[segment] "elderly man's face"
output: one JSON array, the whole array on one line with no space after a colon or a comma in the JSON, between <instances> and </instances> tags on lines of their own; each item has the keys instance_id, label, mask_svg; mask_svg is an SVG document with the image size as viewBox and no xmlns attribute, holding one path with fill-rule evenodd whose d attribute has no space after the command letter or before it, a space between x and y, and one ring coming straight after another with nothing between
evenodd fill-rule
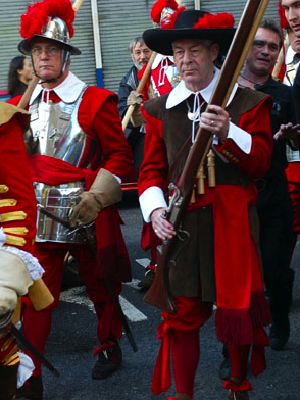
<instances>
[{"instance_id":1,"label":"elderly man's face","mask_svg":"<svg viewBox=\"0 0 300 400\"><path fill-rule=\"evenodd\" d=\"M146 64L147 64L150 58L152 52L151 51L144 43L139 43L139 42L133 47L132 52L132 58L137 68L140 69Z\"/></svg>"},{"instance_id":2,"label":"elderly man's face","mask_svg":"<svg viewBox=\"0 0 300 400\"><path fill-rule=\"evenodd\" d=\"M55 42L51 40L47 39L36 39L33 43L31 50L34 68L39 78L43 81L56 80L59 76L61 71L62 65L62 48ZM67 68L64 72L66 75Z\"/></svg>"},{"instance_id":3,"label":"elderly man's face","mask_svg":"<svg viewBox=\"0 0 300 400\"><path fill-rule=\"evenodd\" d=\"M211 44L210 42L202 40L195 40L186 39L182 40L179 40L172 43L174 61L179 71L180 76L184 81L187 88L194 92L204 89L210 83L213 78L214 62L218 56L219 48L217 44Z\"/></svg>"},{"instance_id":4,"label":"elderly man's face","mask_svg":"<svg viewBox=\"0 0 300 400\"><path fill-rule=\"evenodd\" d=\"M295 32L296 36L300 37L300 0L282 0L282 5L285 11L285 14L288 21L292 30Z\"/></svg>"}]
</instances>

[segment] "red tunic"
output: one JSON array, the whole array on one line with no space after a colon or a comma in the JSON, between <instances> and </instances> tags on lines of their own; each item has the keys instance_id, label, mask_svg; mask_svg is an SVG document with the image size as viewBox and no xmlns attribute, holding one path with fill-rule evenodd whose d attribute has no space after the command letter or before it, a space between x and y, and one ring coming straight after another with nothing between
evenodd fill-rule
<instances>
[{"instance_id":1,"label":"red tunic","mask_svg":"<svg viewBox=\"0 0 300 400\"><path fill-rule=\"evenodd\" d=\"M25 147L23 140L23 126L29 123L27 116L17 113L7 122L0 126L0 214L0 225L8 236L7 243L27 251L31 251L34 241L36 233L36 200L32 182L30 170ZM13 240L17 238L17 242Z\"/></svg>"}]
</instances>

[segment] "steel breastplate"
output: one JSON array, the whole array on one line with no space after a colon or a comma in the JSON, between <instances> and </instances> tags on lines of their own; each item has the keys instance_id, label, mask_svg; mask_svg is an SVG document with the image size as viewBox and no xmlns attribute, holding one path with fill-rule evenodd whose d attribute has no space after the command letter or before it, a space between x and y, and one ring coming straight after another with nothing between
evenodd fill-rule
<instances>
[{"instance_id":1,"label":"steel breastplate","mask_svg":"<svg viewBox=\"0 0 300 400\"><path fill-rule=\"evenodd\" d=\"M31 118L31 124L32 140L35 148L34 153L50 156L67 162L77 167L83 168L87 168L93 158L95 150L95 139L86 134L82 129L78 120L78 111L86 86L74 103L64 103L62 100L58 103L53 104L52 102L47 103L43 102L39 98L30 106Z\"/></svg>"}]
</instances>

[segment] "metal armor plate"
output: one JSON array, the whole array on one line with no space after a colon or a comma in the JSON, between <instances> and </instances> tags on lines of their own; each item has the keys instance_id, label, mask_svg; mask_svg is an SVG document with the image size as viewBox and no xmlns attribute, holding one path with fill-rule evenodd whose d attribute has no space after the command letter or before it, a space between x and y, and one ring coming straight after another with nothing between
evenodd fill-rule
<instances>
[{"instance_id":1,"label":"metal armor plate","mask_svg":"<svg viewBox=\"0 0 300 400\"><path fill-rule=\"evenodd\" d=\"M57 186L50 186L40 183L35 183L35 190L38 204L40 205L52 214L62 220L68 221L71 210L71 208L79 202L79 195L84 191L83 182L73 182L75 183L64 184ZM37 222L37 229L36 242L47 242L66 243L81 244L85 242L86 238L82 236L82 231L79 229L70 230L59 222L48 216L43 214L38 207ZM94 231L94 227L90 225L90 233Z\"/></svg>"}]
</instances>

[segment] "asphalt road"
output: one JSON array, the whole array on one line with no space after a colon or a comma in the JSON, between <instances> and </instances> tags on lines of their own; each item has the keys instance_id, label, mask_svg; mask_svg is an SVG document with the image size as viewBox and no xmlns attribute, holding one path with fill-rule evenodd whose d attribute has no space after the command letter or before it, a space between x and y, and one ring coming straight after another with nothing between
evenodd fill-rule
<instances>
[{"instance_id":1,"label":"asphalt road","mask_svg":"<svg viewBox=\"0 0 300 400\"><path fill-rule=\"evenodd\" d=\"M129 317L139 349L138 353L133 352L126 337L122 338L121 345L123 353L123 365L113 376L103 381L95 381L91 379L91 370L95 361L92 355L93 348L97 345L96 334L96 320L95 315L82 287L72 288L64 291L60 305L54 314L52 333L47 346L47 356L61 372L60 378L56 378L44 369L45 400L138 400L155 399L151 396L150 387L151 376L159 344L156 338L156 330L160 317L160 312L152 307L143 303L143 294L135 288L136 283L143 275L143 269L136 261L148 257L140 248L139 244L142 221L135 196L126 196L126 202L120 210L124 222L123 231L129 250L132 262L134 281L132 285L124 285L122 295L122 306ZM300 400L300 296L299 275L300 243L298 243L292 265L297 269L295 287L294 304L291 316L291 338L285 351L277 352L267 349L268 369L258 378L253 380L254 389L251 395L251 400ZM201 331L201 358L197 375L195 400L219 400L228 398L218 377L218 367L221 360L221 347L215 338L212 318ZM166 399L167 395L157 397L157 399Z\"/></svg>"}]
</instances>

